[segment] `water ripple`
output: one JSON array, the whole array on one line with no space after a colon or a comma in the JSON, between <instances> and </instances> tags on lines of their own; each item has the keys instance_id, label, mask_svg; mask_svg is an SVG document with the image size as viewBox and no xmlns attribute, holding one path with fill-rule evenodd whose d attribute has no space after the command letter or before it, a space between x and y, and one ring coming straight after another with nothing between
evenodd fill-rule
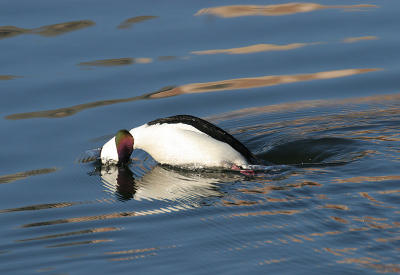
<instances>
[{"instance_id":1,"label":"water ripple","mask_svg":"<svg viewBox=\"0 0 400 275\"><path fill-rule=\"evenodd\" d=\"M137 16L135 17L129 18L123 21L117 28L120 29L126 29L130 28L135 24L146 21L153 19L155 19L159 17L157 16Z\"/></svg>"},{"instance_id":2,"label":"water ripple","mask_svg":"<svg viewBox=\"0 0 400 275\"><path fill-rule=\"evenodd\" d=\"M259 44L242 47L237 48L223 49L209 50L197 51L193 51L190 53L198 55L217 54L223 53L228 54L245 54L262 52L273 51L280 51L291 50L307 46L308 45L315 44L313 43L294 43L285 45L265 44Z\"/></svg>"},{"instance_id":3,"label":"water ripple","mask_svg":"<svg viewBox=\"0 0 400 275\"><path fill-rule=\"evenodd\" d=\"M52 37L74 31L93 26L95 25L95 22L88 20L81 20L75 21L60 23L51 25L46 25L41 27L29 29L21 28L13 26L0 26L0 39L10 38L13 37L24 34L34 34L46 37Z\"/></svg>"},{"instance_id":4,"label":"water ripple","mask_svg":"<svg viewBox=\"0 0 400 275\"><path fill-rule=\"evenodd\" d=\"M16 173L14 174L4 175L0 176L0 184L5 183L10 183L19 180L27 178L33 176L44 174L52 173L58 170L58 168L44 168L42 169L38 169L21 172Z\"/></svg>"},{"instance_id":5,"label":"water ripple","mask_svg":"<svg viewBox=\"0 0 400 275\"><path fill-rule=\"evenodd\" d=\"M339 78L372 72L380 71L382 69L376 68L365 68L361 69L349 69L329 71L325 71L308 74L265 76L249 78L239 78L212 82L187 84L176 87L170 87L164 88L159 91L138 96L120 99L114 99L98 101L58 109L14 114L4 117L7 119L13 120L37 118L61 118L73 115L83 110L121 103L129 102L147 99L155 99L164 98L186 94L193 94L211 92L216 92L230 90L246 89L264 87L307 81Z\"/></svg>"}]
</instances>

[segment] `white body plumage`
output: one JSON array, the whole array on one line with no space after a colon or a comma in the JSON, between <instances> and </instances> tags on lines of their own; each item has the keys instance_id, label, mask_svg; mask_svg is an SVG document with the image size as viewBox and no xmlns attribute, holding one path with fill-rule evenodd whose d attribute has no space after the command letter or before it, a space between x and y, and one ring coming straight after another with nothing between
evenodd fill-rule
<instances>
[{"instance_id":1,"label":"white body plumage","mask_svg":"<svg viewBox=\"0 0 400 275\"><path fill-rule=\"evenodd\" d=\"M147 152L159 163L164 164L197 168L218 167L230 168L234 165L244 168L248 167L248 162L244 156L227 143L216 139L192 126L184 123L165 123L161 124L154 124L150 125L146 124L132 129L128 132L134 137L134 149L141 149ZM115 136L103 146L101 153L101 158L102 162L118 162L118 156L115 144Z\"/></svg>"}]
</instances>

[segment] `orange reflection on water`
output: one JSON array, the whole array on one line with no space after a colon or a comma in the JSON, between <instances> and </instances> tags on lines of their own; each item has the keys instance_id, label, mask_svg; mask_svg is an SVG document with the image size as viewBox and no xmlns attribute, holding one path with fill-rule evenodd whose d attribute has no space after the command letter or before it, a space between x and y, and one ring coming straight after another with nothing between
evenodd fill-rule
<instances>
[{"instance_id":1,"label":"orange reflection on water","mask_svg":"<svg viewBox=\"0 0 400 275\"><path fill-rule=\"evenodd\" d=\"M326 204L322 207L325 208L332 209L341 210L345 210L345 211L349 210L349 207L345 205L333 204Z\"/></svg>"},{"instance_id":2,"label":"orange reflection on water","mask_svg":"<svg viewBox=\"0 0 400 275\"><path fill-rule=\"evenodd\" d=\"M324 250L336 256L343 256L344 253L348 253L353 254L352 252L357 250L359 248L354 248L350 247L350 248L337 249L329 248L324 248Z\"/></svg>"},{"instance_id":3,"label":"orange reflection on water","mask_svg":"<svg viewBox=\"0 0 400 275\"><path fill-rule=\"evenodd\" d=\"M377 6L368 4L350 5L340 5L334 6L324 5L313 3L297 3L289 3L273 5L236 5L215 7L209 8L205 8L198 11L195 15L199 15L208 14L224 18L229 18L245 16L275 16L288 15L300 13L304 13L318 10L327 9L337 9L352 10L362 8L377 8Z\"/></svg>"},{"instance_id":4,"label":"orange reflection on water","mask_svg":"<svg viewBox=\"0 0 400 275\"><path fill-rule=\"evenodd\" d=\"M136 101L139 100L164 98L186 94L190 94L210 92L215 92L229 90L246 89L264 87L304 81L330 79L344 77L371 72L382 70L378 68L367 68L365 69L348 69L342 70L326 71L309 74L286 75L268 76L249 78L242 78L218 81L213 82L197 83L188 84L176 87L167 87L155 92L133 97L118 99L114 99L91 102L68 107L55 109L51 110L12 114L4 118L13 120L45 117L48 118L59 118L73 115L83 110L120 103ZM279 104L276 108L282 111L282 107L287 105L283 104ZM289 106L296 106L300 103L293 103Z\"/></svg>"},{"instance_id":5,"label":"orange reflection on water","mask_svg":"<svg viewBox=\"0 0 400 275\"><path fill-rule=\"evenodd\" d=\"M312 233L311 232L310 236L320 236L331 235L335 235L343 233L344 232L338 231L326 231L328 232L318 233L320 232Z\"/></svg>"},{"instance_id":6,"label":"orange reflection on water","mask_svg":"<svg viewBox=\"0 0 400 275\"><path fill-rule=\"evenodd\" d=\"M390 242L394 242L400 240L400 236L396 236L396 237L383 238L379 238L375 239L375 241L380 242L385 242L383 243Z\"/></svg>"},{"instance_id":7,"label":"orange reflection on water","mask_svg":"<svg viewBox=\"0 0 400 275\"><path fill-rule=\"evenodd\" d=\"M99 107L111 105L119 103L124 103L129 102L146 99L153 93L149 93L151 94L146 94L141 96L137 96L119 99L101 100L88 103L80 104L69 107L61 108L50 110L40 111L25 113L21 113L10 115L5 117L6 119L17 120L21 119L42 118L60 118L70 116L84 110Z\"/></svg>"},{"instance_id":8,"label":"orange reflection on water","mask_svg":"<svg viewBox=\"0 0 400 275\"><path fill-rule=\"evenodd\" d=\"M370 195L366 192L361 192L359 193L360 195L361 196L368 199L369 200L375 203L382 204L384 203L382 202L377 200Z\"/></svg>"},{"instance_id":9,"label":"orange reflection on water","mask_svg":"<svg viewBox=\"0 0 400 275\"><path fill-rule=\"evenodd\" d=\"M73 21L43 26L38 28L26 29L13 26L0 26L0 39L9 38L19 35L24 34L35 34L47 37L51 37L63 34L69 32L74 31L85 28L95 25L95 22L88 20L81 20L77 21Z\"/></svg>"},{"instance_id":10,"label":"orange reflection on water","mask_svg":"<svg viewBox=\"0 0 400 275\"><path fill-rule=\"evenodd\" d=\"M335 179L335 182L340 183L353 183L372 182L378 182L392 180L400 180L400 175L394 175L392 176L363 176L353 177L349 178Z\"/></svg>"},{"instance_id":11,"label":"orange reflection on water","mask_svg":"<svg viewBox=\"0 0 400 275\"><path fill-rule=\"evenodd\" d=\"M399 193L400 191L400 190L386 190L384 191L378 191L379 194L390 194Z\"/></svg>"},{"instance_id":12,"label":"orange reflection on water","mask_svg":"<svg viewBox=\"0 0 400 275\"><path fill-rule=\"evenodd\" d=\"M366 216L362 217L354 217L353 220L363 222L380 221L385 221L388 219L386 218L381 218L369 216Z\"/></svg>"},{"instance_id":13,"label":"orange reflection on water","mask_svg":"<svg viewBox=\"0 0 400 275\"><path fill-rule=\"evenodd\" d=\"M21 76L9 75L0 75L0 80L11 80L17 78L21 78Z\"/></svg>"},{"instance_id":14,"label":"orange reflection on water","mask_svg":"<svg viewBox=\"0 0 400 275\"><path fill-rule=\"evenodd\" d=\"M38 175L51 173L56 171L59 169L57 168L45 168L43 169L37 169L23 172L19 172L14 174L4 175L0 176L0 184L5 183L9 183L26 178L32 176Z\"/></svg>"},{"instance_id":15,"label":"orange reflection on water","mask_svg":"<svg viewBox=\"0 0 400 275\"><path fill-rule=\"evenodd\" d=\"M218 81L202 83L195 83L183 85L172 89L153 94L149 98L161 98L179 95L180 94L185 94L200 93L230 90L245 89L262 87L266 87L284 84L306 81L338 78L382 70L378 68L369 68L365 69L346 69L342 70L326 71L308 74L287 75L267 76L248 78L242 78Z\"/></svg>"},{"instance_id":16,"label":"orange reflection on water","mask_svg":"<svg viewBox=\"0 0 400 275\"><path fill-rule=\"evenodd\" d=\"M265 265L269 264L278 263L282 262L287 261L287 258L282 258L278 259L273 259L265 260L261 262L258 263L258 265Z\"/></svg>"},{"instance_id":17,"label":"orange reflection on water","mask_svg":"<svg viewBox=\"0 0 400 275\"><path fill-rule=\"evenodd\" d=\"M331 216L330 218L335 221L345 224L349 223L346 219L339 217L335 216Z\"/></svg>"},{"instance_id":18,"label":"orange reflection on water","mask_svg":"<svg viewBox=\"0 0 400 275\"><path fill-rule=\"evenodd\" d=\"M352 43L361 41L366 40L376 40L379 38L375 36L362 36L360 37L350 37L343 40L344 43Z\"/></svg>"},{"instance_id":19,"label":"orange reflection on water","mask_svg":"<svg viewBox=\"0 0 400 275\"><path fill-rule=\"evenodd\" d=\"M385 264L380 263L381 261L377 259L369 257L362 257L358 258L344 258L344 260L337 261L337 263L353 264L357 264L363 266L364 268L371 269L380 273L399 273L400 271L400 265L398 264L389 264L385 263Z\"/></svg>"},{"instance_id":20,"label":"orange reflection on water","mask_svg":"<svg viewBox=\"0 0 400 275\"><path fill-rule=\"evenodd\" d=\"M284 45L266 44L258 44L244 47L225 49L206 50L200 51L193 51L190 53L198 55L217 54L225 53L226 54L245 54L261 52L272 51L279 51L290 50L300 48L311 44L303 43L293 43L291 44Z\"/></svg>"},{"instance_id":21,"label":"orange reflection on water","mask_svg":"<svg viewBox=\"0 0 400 275\"><path fill-rule=\"evenodd\" d=\"M223 206L229 206L227 207L234 206L249 206L258 204L261 202L251 201L239 200L235 198L232 198L233 201L222 200L221 202Z\"/></svg>"},{"instance_id":22,"label":"orange reflection on water","mask_svg":"<svg viewBox=\"0 0 400 275\"><path fill-rule=\"evenodd\" d=\"M245 188L239 189L238 192L241 192L247 194L267 194L271 192L271 191L276 189L276 188L280 189L279 188L271 185L265 185L267 186L252 188L251 189Z\"/></svg>"},{"instance_id":23,"label":"orange reflection on water","mask_svg":"<svg viewBox=\"0 0 400 275\"><path fill-rule=\"evenodd\" d=\"M369 264L373 262L379 262L379 260L373 258L367 257L362 257L360 258L346 258L342 261L338 261L338 263L356 263L365 264Z\"/></svg>"}]
</instances>

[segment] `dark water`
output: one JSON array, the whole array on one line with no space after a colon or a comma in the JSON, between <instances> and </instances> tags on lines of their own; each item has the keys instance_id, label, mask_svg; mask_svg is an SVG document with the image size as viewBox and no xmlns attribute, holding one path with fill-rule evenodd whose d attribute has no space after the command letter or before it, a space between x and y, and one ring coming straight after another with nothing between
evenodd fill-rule
<instances>
[{"instance_id":1,"label":"dark water","mask_svg":"<svg viewBox=\"0 0 400 275\"><path fill-rule=\"evenodd\" d=\"M275 273L279 274L364 273L400 273L400 92L400 37L398 33L400 4L397 0L368 1L323 1L303 3L252 1L117 1L3 1L0 10L0 108L1 114L0 195L0 274L36 274L143 273L178 274ZM190 114L208 119L230 132L262 158L276 164L276 169L252 176L218 171L188 171L159 166L143 152L136 152L130 169L102 168L90 163L77 163L76 159L87 149L99 147L120 128L132 128L154 119L175 114Z\"/></svg>"}]
</instances>

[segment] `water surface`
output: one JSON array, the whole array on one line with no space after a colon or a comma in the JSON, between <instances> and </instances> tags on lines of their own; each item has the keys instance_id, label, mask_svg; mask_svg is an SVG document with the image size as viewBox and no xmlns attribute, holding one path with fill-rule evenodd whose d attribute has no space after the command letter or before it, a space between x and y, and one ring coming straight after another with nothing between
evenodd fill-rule
<instances>
[{"instance_id":1,"label":"water surface","mask_svg":"<svg viewBox=\"0 0 400 275\"><path fill-rule=\"evenodd\" d=\"M395 0L373 1L300 2L176 1L161 2L141 1L45 1L6 1L0 10L0 98L1 153L0 158L0 218L2 226L0 241L0 273L5 274L67 274L152 272L161 274L192 273L318 274L325 273L399 273L400 202L400 120L398 11L400 4ZM75 161L88 149L100 147L121 128L130 129L157 118L176 114L188 114L205 118L230 132L260 157L276 165L274 169L250 176L228 171L190 171L157 165L144 151L135 152L133 162L127 168L101 167L92 162L82 163Z\"/></svg>"}]
</instances>

